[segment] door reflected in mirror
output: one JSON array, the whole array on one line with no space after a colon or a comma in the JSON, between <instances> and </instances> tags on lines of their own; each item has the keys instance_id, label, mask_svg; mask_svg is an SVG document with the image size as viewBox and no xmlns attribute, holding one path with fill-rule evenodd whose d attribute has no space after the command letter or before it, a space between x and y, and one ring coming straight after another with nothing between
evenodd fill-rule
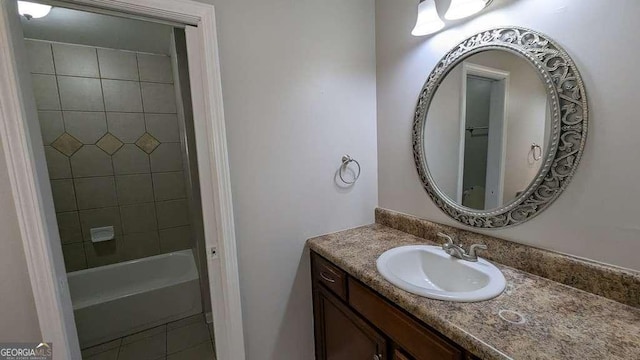
<instances>
[{"instance_id":1,"label":"door reflected in mirror","mask_svg":"<svg viewBox=\"0 0 640 360\"><path fill-rule=\"evenodd\" d=\"M551 117L546 90L536 70L529 61L517 54L504 50L487 50L470 56L453 68L438 87L429 107L424 125L424 148L427 166L438 189L457 204L476 210L490 210L500 208L512 202L528 189L540 170L551 134Z\"/></svg>"}]
</instances>

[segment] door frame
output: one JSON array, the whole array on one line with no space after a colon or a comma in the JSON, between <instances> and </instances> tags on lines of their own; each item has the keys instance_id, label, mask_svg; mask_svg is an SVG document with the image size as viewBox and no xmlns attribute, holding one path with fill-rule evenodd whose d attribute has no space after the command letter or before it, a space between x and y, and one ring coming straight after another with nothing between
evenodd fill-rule
<instances>
[{"instance_id":1,"label":"door frame","mask_svg":"<svg viewBox=\"0 0 640 360\"><path fill-rule=\"evenodd\" d=\"M60 4L157 19L189 26L191 37L187 38L195 129L201 192L205 233L217 356L220 360L245 358L244 341L235 233L219 58L214 6L189 0L66 0ZM30 84L21 85L19 55L13 48L18 41L11 32L12 14L5 9L13 9L9 6L0 8L0 78L7 80L0 82L0 137L5 153L10 181L42 336L45 341L54 341L57 359L81 359L74 322L68 319L73 319L66 276L55 276L55 267L63 262L60 242L50 241L58 237L56 223L47 222L47 202L53 203L50 188L43 189L36 177L42 166L36 162L27 123L34 110L33 96L25 96L30 90Z\"/></svg>"},{"instance_id":2,"label":"door frame","mask_svg":"<svg viewBox=\"0 0 640 360\"><path fill-rule=\"evenodd\" d=\"M456 194L458 203L462 204L463 198L464 158L466 135L466 105L467 79L468 75L478 76L498 81L502 91L504 92L504 100L502 104L496 103L495 96L492 96L490 114L489 141L496 140L501 142L497 145L499 148L499 174L497 175L498 189L498 193L495 197L500 205L503 199L504 177L506 152L507 118L508 104L509 82L510 73L503 70L484 66L468 62L464 62L462 67L461 82L460 105L460 133L457 186ZM490 191L488 185L485 188L485 201ZM494 85L492 92L496 89Z\"/></svg>"}]
</instances>

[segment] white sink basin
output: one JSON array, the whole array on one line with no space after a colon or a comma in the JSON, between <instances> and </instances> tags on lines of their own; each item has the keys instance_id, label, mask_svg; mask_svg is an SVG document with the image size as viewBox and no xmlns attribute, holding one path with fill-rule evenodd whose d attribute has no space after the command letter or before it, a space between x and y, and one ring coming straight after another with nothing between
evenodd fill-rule
<instances>
[{"instance_id":1,"label":"white sink basin","mask_svg":"<svg viewBox=\"0 0 640 360\"><path fill-rule=\"evenodd\" d=\"M471 262L455 258L449 255L439 246L417 245L399 247L386 251L377 259L377 269L385 279L401 289L417 295L435 299L462 302L471 302L491 299L501 294L506 286L506 281L499 269L484 259L478 258L478 262Z\"/></svg>"}]
</instances>

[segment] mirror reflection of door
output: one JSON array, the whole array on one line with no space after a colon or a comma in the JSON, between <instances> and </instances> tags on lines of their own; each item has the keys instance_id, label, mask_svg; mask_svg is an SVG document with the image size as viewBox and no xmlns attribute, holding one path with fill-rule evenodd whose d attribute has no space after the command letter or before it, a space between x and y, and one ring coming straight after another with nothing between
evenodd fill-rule
<instances>
[{"instance_id":1,"label":"mirror reflection of door","mask_svg":"<svg viewBox=\"0 0 640 360\"><path fill-rule=\"evenodd\" d=\"M463 72L463 93L461 119L463 132L460 141L461 145L460 172L458 187L458 197L463 206L475 209L490 209L500 206L503 200L504 162L505 156L504 152L506 121L506 105L509 73L500 70L484 67L465 62Z\"/></svg>"},{"instance_id":2,"label":"mirror reflection of door","mask_svg":"<svg viewBox=\"0 0 640 360\"><path fill-rule=\"evenodd\" d=\"M489 50L471 56L455 66L438 86L429 107L424 130L424 153L429 172L439 191L453 202L470 209L483 211L497 209L511 203L526 191L538 173L551 137L551 114L544 85L533 66L518 55L502 50Z\"/></svg>"}]
</instances>

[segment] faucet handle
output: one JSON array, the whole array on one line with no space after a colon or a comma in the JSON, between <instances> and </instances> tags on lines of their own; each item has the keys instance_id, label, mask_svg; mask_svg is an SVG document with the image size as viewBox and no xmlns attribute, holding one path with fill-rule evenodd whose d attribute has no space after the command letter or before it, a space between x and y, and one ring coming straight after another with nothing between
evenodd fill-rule
<instances>
[{"instance_id":1,"label":"faucet handle","mask_svg":"<svg viewBox=\"0 0 640 360\"><path fill-rule=\"evenodd\" d=\"M476 251L476 249L487 250L488 248L486 245L482 244L474 244L470 246L469 250L468 255L473 258L477 258Z\"/></svg>"},{"instance_id":2,"label":"faucet handle","mask_svg":"<svg viewBox=\"0 0 640 360\"><path fill-rule=\"evenodd\" d=\"M453 245L454 243L453 239L450 235L440 232L436 234L438 237L446 239L446 244L444 245Z\"/></svg>"}]
</instances>

